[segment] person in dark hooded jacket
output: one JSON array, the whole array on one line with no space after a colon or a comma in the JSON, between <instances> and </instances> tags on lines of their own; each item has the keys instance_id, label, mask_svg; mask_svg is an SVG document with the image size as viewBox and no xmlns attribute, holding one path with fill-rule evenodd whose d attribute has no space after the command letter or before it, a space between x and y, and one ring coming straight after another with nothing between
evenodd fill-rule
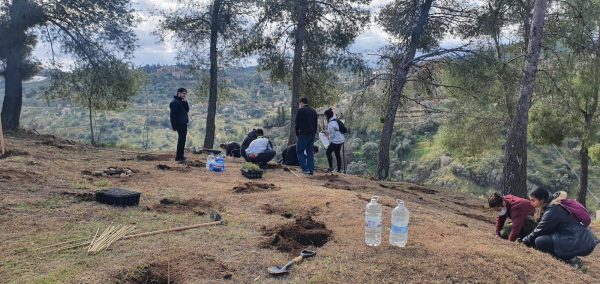
<instances>
[{"instance_id":1,"label":"person in dark hooded jacket","mask_svg":"<svg viewBox=\"0 0 600 284\"><path fill-rule=\"evenodd\" d=\"M254 141L258 137L256 129L252 129L247 135L247 136L242 143L241 148L241 156L247 159L246 150L248 148L252 141Z\"/></svg>"},{"instance_id":2,"label":"person in dark hooded jacket","mask_svg":"<svg viewBox=\"0 0 600 284\"><path fill-rule=\"evenodd\" d=\"M522 239L522 243L528 246L550 254L576 267L580 267L581 261L577 256L586 256L592 253L598 241L591 231L582 225L578 220L559 204L561 200L566 199L566 193L560 192L552 197L548 191L540 187L538 187L529 194L532 206L537 209L534 217L539 223L532 233Z\"/></svg>"},{"instance_id":3,"label":"person in dark hooded jacket","mask_svg":"<svg viewBox=\"0 0 600 284\"><path fill-rule=\"evenodd\" d=\"M176 156L175 160L179 162L185 162L184 149L186 140L188 123L189 123L189 119L188 115L189 111L189 105L187 101L187 90L184 88L179 88L176 95L173 99L169 106L170 110L170 120L172 129L178 133L178 140L177 145Z\"/></svg>"}]
</instances>

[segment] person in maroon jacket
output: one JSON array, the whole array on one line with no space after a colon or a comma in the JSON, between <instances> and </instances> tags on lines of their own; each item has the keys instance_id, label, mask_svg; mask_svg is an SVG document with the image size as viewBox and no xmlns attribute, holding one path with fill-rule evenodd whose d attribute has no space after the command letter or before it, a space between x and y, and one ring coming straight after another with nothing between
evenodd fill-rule
<instances>
[{"instance_id":1,"label":"person in maroon jacket","mask_svg":"<svg viewBox=\"0 0 600 284\"><path fill-rule=\"evenodd\" d=\"M509 239L511 241L515 241L526 236L532 232L535 227L535 223L533 217L535 210L529 200L511 195L503 196L495 192L488 199L488 203L490 207L496 210L500 213L496 221L496 235L505 239ZM511 218L512 224L505 226L505 222L507 218Z\"/></svg>"}]
</instances>

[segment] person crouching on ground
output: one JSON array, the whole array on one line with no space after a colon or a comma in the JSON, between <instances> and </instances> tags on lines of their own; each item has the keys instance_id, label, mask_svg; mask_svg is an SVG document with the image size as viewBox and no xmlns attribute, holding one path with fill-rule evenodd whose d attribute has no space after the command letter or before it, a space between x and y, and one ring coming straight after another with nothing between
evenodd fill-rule
<instances>
[{"instance_id":1,"label":"person crouching on ground","mask_svg":"<svg viewBox=\"0 0 600 284\"><path fill-rule=\"evenodd\" d=\"M506 239L513 242L520 238L524 237L531 233L535 227L535 223L533 217L535 210L529 200L511 195L507 195L503 196L496 192L494 192L488 199L489 207L500 212L496 220L496 236ZM512 224L505 225L506 218L510 218Z\"/></svg>"},{"instance_id":2,"label":"person crouching on ground","mask_svg":"<svg viewBox=\"0 0 600 284\"><path fill-rule=\"evenodd\" d=\"M285 165L294 166L299 166L299 162L297 157L296 148L296 144L294 144L287 147L287 148L282 151L282 159L278 162ZM319 150L318 146L314 145L313 146L313 153L316 154L320 151ZM306 158L306 150L304 154Z\"/></svg>"},{"instance_id":3,"label":"person crouching on ground","mask_svg":"<svg viewBox=\"0 0 600 284\"><path fill-rule=\"evenodd\" d=\"M249 132L246 137L243 141L241 145L241 156L245 158L247 160L246 150L249 146L251 142L255 140L257 138L256 129L251 129L253 130Z\"/></svg>"},{"instance_id":4,"label":"person crouching on ground","mask_svg":"<svg viewBox=\"0 0 600 284\"><path fill-rule=\"evenodd\" d=\"M220 148L225 152L226 156L232 156L237 158L241 157L241 147L238 143L234 142L230 142L226 143L220 144Z\"/></svg>"},{"instance_id":5,"label":"person crouching on ground","mask_svg":"<svg viewBox=\"0 0 600 284\"><path fill-rule=\"evenodd\" d=\"M529 193L531 204L536 210L534 217L539 223L532 233L522 239L522 243L529 247L533 247L540 251L548 253L576 267L580 267L581 261L577 256L586 256L592 253L598 241L589 229L583 225L560 204L561 200L566 198L566 194L553 196L545 189L539 187Z\"/></svg>"},{"instance_id":6,"label":"person crouching on ground","mask_svg":"<svg viewBox=\"0 0 600 284\"><path fill-rule=\"evenodd\" d=\"M261 169L266 169L266 164L270 161L275 157L276 153L273 149L273 145L269 139L263 136L264 134L262 129L256 129L257 138L250 143L249 147L245 150L246 156L246 160L259 165Z\"/></svg>"},{"instance_id":7,"label":"person crouching on ground","mask_svg":"<svg viewBox=\"0 0 600 284\"><path fill-rule=\"evenodd\" d=\"M344 143L345 139L344 135L340 132L340 128L339 124L337 120L334 116L333 110L330 108L324 112L325 115L328 121L328 129L327 133L330 143L326 151L326 154L328 161L329 168L328 168L327 172L333 172L332 152L335 153L337 169L337 172L340 173L342 165L340 152Z\"/></svg>"}]
</instances>

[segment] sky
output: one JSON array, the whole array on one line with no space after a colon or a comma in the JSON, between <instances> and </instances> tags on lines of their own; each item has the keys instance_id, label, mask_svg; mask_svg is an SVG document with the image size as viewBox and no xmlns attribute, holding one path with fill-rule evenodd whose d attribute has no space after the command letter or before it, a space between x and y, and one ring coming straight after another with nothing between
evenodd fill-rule
<instances>
[{"instance_id":1,"label":"sky","mask_svg":"<svg viewBox=\"0 0 600 284\"><path fill-rule=\"evenodd\" d=\"M137 10L136 15L142 20L134 29L138 39L138 47L134 53L133 63L137 66L152 64L170 65L178 63L176 58L177 52L175 48L175 42L171 39L162 41L153 33L157 26L160 17L156 15L156 10L175 9L180 5L177 0L133 0L133 7ZM372 53L386 44L388 37L379 25L371 23L357 38L355 42L350 48L351 52L367 54ZM45 43L40 42L36 47L33 54L44 63L48 63L51 56L49 45ZM370 11L375 12L386 3L392 0L373 0L370 5ZM457 45L453 39L446 39L442 45ZM70 60L67 56L61 55L59 60L68 64ZM255 59L250 58L246 64L253 65L257 62Z\"/></svg>"}]
</instances>

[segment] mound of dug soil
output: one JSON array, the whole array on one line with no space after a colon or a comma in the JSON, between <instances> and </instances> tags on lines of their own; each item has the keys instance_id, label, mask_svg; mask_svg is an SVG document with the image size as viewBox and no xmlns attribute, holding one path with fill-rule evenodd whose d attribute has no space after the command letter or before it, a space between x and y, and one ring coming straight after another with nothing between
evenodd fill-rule
<instances>
[{"instance_id":1,"label":"mound of dug soil","mask_svg":"<svg viewBox=\"0 0 600 284\"><path fill-rule=\"evenodd\" d=\"M89 202L94 201L96 200L95 195L95 193L91 192L78 192L66 191L59 193L64 196L72 197L79 201L84 201Z\"/></svg>"},{"instance_id":2,"label":"mound of dug soil","mask_svg":"<svg viewBox=\"0 0 600 284\"><path fill-rule=\"evenodd\" d=\"M192 170L191 168L187 167L173 167L166 165L162 164L158 164L156 167L161 170L172 171L185 172L183 173L191 172Z\"/></svg>"},{"instance_id":3,"label":"mound of dug soil","mask_svg":"<svg viewBox=\"0 0 600 284\"><path fill-rule=\"evenodd\" d=\"M280 189L276 185L267 183L251 182L247 182L244 184L233 187L233 191L236 193L252 193L259 192L274 191Z\"/></svg>"},{"instance_id":4,"label":"mound of dug soil","mask_svg":"<svg viewBox=\"0 0 600 284\"><path fill-rule=\"evenodd\" d=\"M265 248L273 248L283 252L287 252L295 254L308 246L320 247L326 244L332 236L332 231L326 228L324 223L314 221L310 216L304 216L296 219L294 223L290 223L282 225L269 229L265 229L264 235L269 237L262 245Z\"/></svg>"},{"instance_id":5,"label":"mound of dug soil","mask_svg":"<svg viewBox=\"0 0 600 284\"><path fill-rule=\"evenodd\" d=\"M136 160L141 161L166 161L170 160L174 158L173 155L169 154L141 154L136 156Z\"/></svg>"},{"instance_id":6,"label":"mound of dug soil","mask_svg":"<svg viewBox=\"0 0 600 284\"><path fill-rule=\"evenodd\" d=\"M191 161L187 160L185 164L186 165L189 167L195 167L204 168L206 167L206 163L199 160L195 160Z\"/></svg>"},{"instance_id":7,"label":"mound of dug soil","mask_svg":"<svg viewBox=\"0 0 600 284\"><path fill-rule=\"evenodd\" d=\"M29 153L25 151L16 150L10 149L12 150L6 150L4 154L0 155L0 159L4 159L13 156L24 156L29 155Z\"/></svg>"},{"instance_id":8,"label":"mound of dug soil","mask_svg":"<svg viewBox=\"0 0 600 284\"><path fill-rule=\"evenodd\" d=\"M197 215L204 215L214 209L214 206L212 202L205 200L201 198L195 198L184 200L164 198L165 199L160 200L159 204L147 206L147 210L160 212L163 213L183 213L192 212Z\"/></svg>"},{"instance_id":9,"label":"mound of dug soil","mask_svg":"<svg viewBox=\"0 0 600 284\"><path fill-rule=\"evenodd\" d=\"M84 170L81 172L83 175L87 175L99 177L128 177L138 172L137 170L128 168L116 167L110 167L106 169L97 170L93 171L88 170Z\"/></svg>"}]
</instances>

